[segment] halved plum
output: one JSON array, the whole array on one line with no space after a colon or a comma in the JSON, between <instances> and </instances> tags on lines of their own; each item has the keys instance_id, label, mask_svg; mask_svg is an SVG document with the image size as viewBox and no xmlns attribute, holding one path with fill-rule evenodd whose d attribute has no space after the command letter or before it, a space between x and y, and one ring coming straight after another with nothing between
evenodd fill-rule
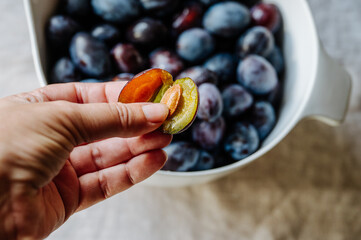
<instances>
[{"instance_id":1,"label":"halved plum","mask_svg":"<svg viewBox=\"0 0 361 240\"><path fill-rule=\"evenodd\" d=\"M170 110L170 113L168 117L161 127L161 129L164 133L173 134L177 134L182 132L189 128L195 119L198 110L199 98L198 88L192 79L188 78L184 78L173 81L173 78L171 74L165 70L154 68L143 72L137 75L124 87L119 96L118 101L124 103L150 102L157 103L163 103L167 105Z\"/></svg>"},{"instance_id":2,"label":"halved plum","mask_svg":"<svg viewBox=\"0 0 361 240\"><path fill-rule=\"evenodd\" d=\"M138 74L130 81L127 84L122 90L119 96L118 101L124 103L150 102L153 102L157 97L158 93L164 93L169 87L173 85L173 78L171 74L164 70L160 69L150 69Z\"/></svg>"}]
</instances>

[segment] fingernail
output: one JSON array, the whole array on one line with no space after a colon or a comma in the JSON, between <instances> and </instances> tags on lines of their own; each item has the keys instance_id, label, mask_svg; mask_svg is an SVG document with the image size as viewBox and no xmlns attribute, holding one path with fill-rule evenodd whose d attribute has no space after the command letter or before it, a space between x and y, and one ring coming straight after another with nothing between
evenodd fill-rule
<instances>
[{"instance_id":1,"label":"fingernail","mask_svg":"<svg viewBox=\"0 0 361 240\"><path fill-rule=\"evenodd\" d=\"M169 113L169 110L167 106L163 104L148 104L150 105L145 105L142 107L143 111L144 114L148 122L157 123L162 122L166 119Z\"/></svg>"}]
</instances>

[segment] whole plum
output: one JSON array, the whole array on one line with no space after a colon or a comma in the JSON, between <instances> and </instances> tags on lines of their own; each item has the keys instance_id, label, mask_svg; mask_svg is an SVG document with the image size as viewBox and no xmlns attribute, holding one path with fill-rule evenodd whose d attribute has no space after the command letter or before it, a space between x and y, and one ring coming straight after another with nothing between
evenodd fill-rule
<instances>
[{"instance_id":1,"label":"whole plum","mask_svg":"<svg viewBox=\"0 0 361 240\"><path fill-rule=\"evenodd\" d=\"M48 24L47 29L47 37L52 47L56 50L59 50L55 48L61 48L61 51L62 49L67 47L72 38L80 29L80 25L73 19L67 16L61 15L56 15L52 17L51 17Z\"/></svg>"},{"instance_id":2,"label":"whole plum","mask_svg":"<svg viewBox=\"0 0 361 240\"><path fill-rule=\"evenodd\" d=\"M200 154L199 158L195 167L190 170L195 171L203 171L211 169L215 166L215 159L209 152L205 151L201 151Z\"/></svg>"},{"instance_id":3,"label":"whole plum","mask_svg":"<svg viewBox=\"0 0 361 240\"><path fill-rule=\"evenodd\" d=\"M193 28L183 32L179 37L177 41L177 51L180 56L184 59L190 62L196 63L201 61L208 57L213 51L215 47L213 38L208 32L203 29L199 28Z\"/></svg>"},{"instance_id":4,"label":"whole plum","mask_svg":"<svg viewBox=\"0 0 361 240\"><path fill-rule=\"evenodd\" d=\"M230 82L235 79L237 64L236 58L231 54L229 53L218 53L209 59L205 62L204 67L216 73L221 83L225 83Z\"/></svg>"},{"instance_id":5,"label":"whole plum","mask_svg":"<svg viewBox=\"0 0 361 240\"><path fill-rule=\"evenodd\" d=\"M75 82L80 80L80 74L76 67L69 58L65 57L60 59L56 62L56 63L52 71L52 76L51 74L52 79L52 83L64 83Z\"/></svg>"},{"instance_id":6,"label":"whole plum","mask_svg":"<svg viewBox=\"0 0 361 240\"><path fill-rule=\"evenodd\" d=\"M179 75L178 75L177 79L179 79L187 77L191 78L197 85L198 86L199 86L204 83L211 83L217 85L218 83L218 78L217 74L203 67L199 66L195 66L185 70Z\"/></svg>"},{"instance_id":7,"label":"whole plum","mask_svg":"<svg viewBox=\"0 0 361 240\"><path fill-rule=\"evenodd\" d=\"M131 44L124 44L120 43L115 46L112 50L112 56L119 70L123 72L129 73L133 73L135 74L143 70L145 66L145 61L143 57L137 49Z\"/></svg>"},{"instance_id":8,"label":"whole plum","mask_svg":"<svg viewBox=\"0 0 361 240\"><path fill-rule=\"evenodd\" d=\"M95 38L103 42L109 46L107 47L111 47L120 40L121 35L119 30L114 26L109 24L100 24L102 25L98 25L92 30L91 35Z\"/></svg>"},{"instance_id":9,"label":"whole plum","mask_svg":"<svg viewBox=\"0 0 361 240\"><path fill-rule=\"evenodd\" d=\"M267 28L259 26L249 29L239 40L237 46L237 52L239 56L239 57L243 58L248 55L253 54L259 55L265 57L266 57L274 50L275 46L275 41L273 35Z\"/></svg>"},{"instance_id":10,"label":"whole plum","mask_svg":"<svg viewBox=\"0 0 361 240\"><path fill-rule=\"evenodd\" d=\"M250 55L240 62L237 71L238 79L239 83L254 94L259 95L265 95L269 93L276 88L278 82L278 78L275 70L271 64L264 58L256 55Z\"/></svg>"},{"instance_id":11,"label":"whole plum","mask_svg":"<svg viewBox=\"0 0 361 240\"><path fill-rule=\"evenodd\" d=\"M91 77L100 77L104 76L109 73L110 68L111 64L109 56L108 50L105 44L86 33L80 32L75 35L72 40L70 47L70 55L73 62L83 73Z\"/></svg>"},{"instance_id":12,"label":"whole plum","mask_svg":"<svg viewBox=\"0 0 361 240\"><path fill-rule=\"evenodd\" d=\"M160 68L165 70L169 72L174 76L176 76L183 70L184 66L183 62L177 54L171 50L163 48L161 48L153 51L150 55L150 64L152 68Z\"/></svg>"},{"instance_id":13,"label":"whole plum","mask_svg":"<svg viewBox=\"0 0 361 240\"><path fill-rule=\"evenodd\" d=\"M205 121L213 122L217 120L221 115L223 110L223 101L222 96L219 90L216 86L216 85L208 83L205 83L199 86L199 96L200 100L199 103L199 107L197 117Z\"/></svg>"},{"instance_id":14,"label":"whole plum","mask_svg":"<svg viewBox=\"0 0 361 240\"><path fill-rule=\"evenodd\" d=\"M159 45L164 42L167 34L167 29L165 25L161 21L147 17L134 22L130 27L127 32L127 40L134 44L143 46L154 47Z\"/></svg>"},{"instance_id":15,"label":"whole plum","mask_svg":"<svg viewBox=\"0 0 361 240\"><path fill-rule=\"evenodd\" d=\"M140 0L140 2L144 10L148 13L161 17L167 15L171 13L175 10L178 5L180 1L178 0Z\"/></svg>"},{"instance_id":16,"label":"whole plum","mask_svg":"<svg viewBox=\"0 0 361 240\"><path fill-rule=\"evenodd\" d=\"M218 35L222 37L233 37L237 36L249 25L250 21L250 13L247 7L246 7L240 3L232 1L225 1L212 5L205 14L203 20L203 25L207 31L213 34Z\"/></svg>"},{"instance_id":17,"label":"whole plum","mask_svg":"<svg viewBox=\"0 0 361 240\"><path fill-rule=\"evenodd\" d=\"M182 32L191 28L198 27L201 25L203 10L203 8L201 4L193 1L191 2L186 3L182 10L175 16L173 21L172 24L172 29L176 32L174 33L179 34Z\"/></svg>"},{"instance_id":18,"label":"whole plum","mask_svg":"<svg viewBox=\"0 0 361 240\"><path fill-rule=\"evenodd\" d=\"M223 140L224 134L225 134L226 126L224 119L220 116L216 121L212 122L202 121L200 121L194 124L192 128L192 133L193 141L203 148L203 149L212 150L217 147L219 143Z\"/></svg>"},{"instance_id":19,"label":"whole plum","mask_svg":"<svg viewBox=\"0 0 361 240\"><path fill-rule=\"evenodd\" d=\"M162 169L163 170L176 171L183 172L188 171L194 168L196 165L198 161L200 155L200 151L196 148L191 143L187 142L175 142L177 143L173 143L164 149L168 156L168 160Z\"/></svg>"},{"instance_id":20,"label":"whole plum","mask_svg":"<svg viewBox=\"0 0 361 240\"><path fill-rule=\"evenodd\" d=\"M260 139L263 140L267 137L274 127L276 123L276 115L275 111L273 107L270 103L262 101L256 103L251 113L251 121L253 125L254 125L258 132Z\"/></svg>"},{"instance_id":21,"label":"whole plum","mask_svg":"<svg viewBox=\"0 0 361 240\"><path fill-rule=\"evenodd\" d=\"M223 90L222 94L224 105L224 111L226 115L227 116L231 118L237 118L241 116L247 112L252 106L254 101L252 94L251 94L239 84L232 84L227 87Z\"/></svg>"},{"instance_id":22,"label":"whole plum","mask_svg":"<svg viewBox=\"0 0 361 240\"><path fill-rule=\"evenodd\" d=\"M234 126L233 131L234 133L229 136L225 141L224 148L226 152L233 160L238 161L244 159L252 154L258 149L260 144L260 140L256 129L253 125L246 123L238 123Z\"/></svg>"},{"instance_id":23,"label":"whole plum","mask_svg":"<svg viewBox=\"0 0 361 240\"><path fill-rule=\"evenodd\" d=\"M117 23L123 23L128 22L133 19L140 15L141 10L141 6L139 0L91 0L92 7L95 13L106 21Z\"/></svg>"},{"instance_id":24,"label":"whole plum","mask_svg":"<svg viewBox=\"0 0 361 240\"><path fill-rule=\"evenodd\" d=\"M278 31L280 28L282 24L282 18L279 10L276 5L267 3L260 3L256 5L251 9L251 18L254 25L263 26L267 28L274 33Z\"/></svg>"}]
</instances>

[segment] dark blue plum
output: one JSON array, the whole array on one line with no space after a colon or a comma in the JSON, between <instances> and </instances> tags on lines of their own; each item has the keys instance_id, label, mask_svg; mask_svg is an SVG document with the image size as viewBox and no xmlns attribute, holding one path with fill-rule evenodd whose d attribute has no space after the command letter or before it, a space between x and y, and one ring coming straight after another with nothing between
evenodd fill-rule
<instances>
[{"instance_id":1,"label":"dark blue plum","mask_svg":"<svg viewBox=\"0 0 361 240\"><path fill-rule=\"evenodd\" d=\"M80 81L82 83L103 83L103 81L96 79L85 79Z\"/></svg>"},{"instance_id":2,"label":"dark blue plum","mask_svg":"<svg viewBox=\"0 0 361 240\"><path fill-rule=\"evenodd\" d=\"M139 0L91 0L92 6L95 13L106 21L117 23L123 23L128 22L133 19L140 15L141 10L141 6Z\"/></svg>"},{"instance_id":3,"label":"dark blue plum","mask_svg":"<svg viewBox=\"0 0 361 240\"><path fill-rule=\"evenodd\" d=\"M71 18L67 16L61 15L57 15L50 18L47 28L47 37L49 41L51 46L53 47L55 51L60 49L55 49L57 48L61 48L61 51L62 50L67 47L73 36L80 30L80 26L76 21Z\"/></svg>"},{"instance_id":4,"label":"dark blue plum","mask_svg":"<svg viewBox=\"0 0 361 240\"><path fill-rule=\"evenodd\" d=\"M92 30L91 35L95 38L107 44L108 47L111 47L120 40L121 35L119 30L114 26L109 24L102 24L97 26Z\"/></svg>"},{"instance_id":5,"label":"dark blue plum","mask_svg":"<svg viewBox=\"0 0 361 240\"><path fill-rule=\"evenodd\" d=\"M213 51L215 47L213 38L208 32L203 29L199 28L193 28L183 32L179 37L177 43L177 51L180 56L187 61L194 63L199 62L203 60L209 56Z\"/></svg>"},{"instance_id":6,"label":"dark blue plum","mask_svg":"<svg viewBox=\"0 0 361 240\"><path fill-rule=\"evenodd\" d=\"M73 62L83 73L91 77L101 77L109 73L110 68L111 64L107 47L104 43L94 38L90 35L86 33L81 32L76 34L73 38L71 42L70 49L70 55Z\"/></svg>"},{"instance_id":7,"label":"dark blue plum","mask_svg":"<svg viewBox=\"0 0 361 240\"><path fill-rule=\"evenodd\" d=\"M151 68L158 68L163 69L167 71L173 75L171 76L176 76L183 70L184 66L183 62L177 54L171 50L163 48L161 48L153 51L150 55L150 62Z\"/></svg>"},{"instance_id":8,"label":"dark blue plum","mask_svg":"<svg viewBox=\"0 0 361 240\"><path fill-rule=\"evenodd\" d=\"M260 144L260 140L256 129L253 125L246 123L237 123L234 127L233 133L225 140L224 147L225 151L233 160L238 161L243 159L249 156L258 150Z\"/></svg>"},{"instance_id":9,"label":"dark blue plum","mask_svg":"<svg viewBox=\"0 0 361 240\"><path fill-rule=\"evenodd\" d=\"M264 27L258 26L250 29L243 35L240 38L237 44L237 52L239 57L243 58L251 54L254 54L266 57L274 50L275 46L275 42L274 37L270 31L266 28Z\"/></svg>"},{"instance_id":10,"label":"dark blue plum","mask_svg":"<svg viewBox=\"0 0 361 240\"><path fill-rule=\"evenodd\" d=\"M199 106L198 110L197 117L202 120L212 122L216 121L221 115L223 111L223 101L222 96L219 90L216 86L216 85L208 83L205 83L199 86Z\"/></svg>"},{"instance_id":11,"label":"dark blue plum","mask_svg":"<svg viewBox=\"0 0 361 240\"><path fill-rule=\"evenodd\" d=\"M199 66L195 66L187 69L182 72L177 78L178 79L189 77L190 78L195 82L197 86L199 86L204 83L211 83L217 85L218 83L218 76L213 72L203 67Z\"/></svg>"},{"instance_id":12,"label":"dark blue plum","mask_svg":"<svg viewBox=\"0 0 361 240\"><path fill-rule=\"evenodd\" d=\"M141 71L145 68L146 62L145 60L138 50L131 44L125 44L119 43L121 44L117 44L112 50L111 53L114 60L118 68L121 72L129 73L133 73L136 74Z\"/></svg>"},{"instance_id":13,"label":"dark blue plum","mask_svg":"<svg viewBox=\"0 0 361 240\"><path fill-rule=\"evenodd\" d=\"M164 42L167 35L167 29L165 25L160 21L152 18L147 17L137 21L130 26L127 32L127 39L132 43L138 45L150 47L154 47L159 45Z\"/></svg>"},{"instance_id":14,"label":"dark blue plum","mask_svg":"<svg viewBox=\"0 0 361 240\"><path fill-rule=\"evenodd\" d=\"M196 165L193 169L190 170L195 171L203 171L208 170L214 168L215 164L215 159L211 154L206 151L201 151L200 154L199 158Z\"/></svg>"},{"instance_id":15,"label":"dark blue plum","mask_svg":"<svg viewBox=\"0 0 361 240\"><path fill-rule=\"evenodd\" d=\"M253 125L254 125L258 132L260 139L263 140L266 138L273 129L276 123L276 115L275 111L273 107L270 103L262 101L256 103L250 115L251 120L250 120Z\"/></svg>"},{"instance_id":16,"label":"dark blue plum","mask_svg":"<svg viewBox=\"0 0 361 240\"><path fill-rule=\"evenodd\" d=\"M210 150L214 150L223 139L226 129L226 125L224 119L220 116L216 121L212 122L200 121L196 122L192 127L192 137L194 142L204 149Z\"/></svg>"},{"instance_id":17,"label":"dark blue plum","mask_svg":"<svg viewBox=\"0 0 361 240\"><path fill-rule=\"evenodd\" d=\"M203 24L206 30L213 34L223 37L233 37L237 36L249 25L250 21L250 13L247 7L237 2L231 1L227 1L223 2L217 3L215 5L211 6L205 14L203 20Z\"/></svg>"},{"instance_id":18,"label":"dark blue plum","mask_svg":"<svg viewBox=\"0 0 361 240\"><path fill-rule=\"evenodd\" d=\"M204 67L216 73L222 84L223 83L224 83L232 81L235 77L236 73L237 63L236 59L232 54L228 53L220 53L215 55L205 62Z\"/></svg>"},{"instance_id":19,"label":"dark blue plum","mask_svg":"<svg viewBox=\"0 0 361 240\"><path fill-rule=\"evenodd\" d=\"M169 14L173 11L175 10L175 9L178 5L180 1L178 0L140 0L140 2L144 10L148 13L158 16L164 16Z\"/></svg>"},{"instance_id":20,"label":"dark blue plum","mask_svg":"<svg viewBox=\"0 0 361 240\"><path fill-rule=\"evenodd\" d=\"M267 56L267 60L272 64L278 74L280 74L283 72L285 64L284 59L282 52L279 47L275 47L273 51Z\"/></svg>"},{"instance_id":21,"label":"dark blue plum","mask_svg":"<svg viewBox=\"0 0 361 240\"><path fill-rule=\"evenodd\" d=\"M224 105L224 111L226 115L227 116L231 118L237 118L241 116L247 112L252 106L254 101L253 96L245 89L240 85L238 84L232 84L227 87L223 90L222 94Z\"/></svg>"},{"instance_id":22,"label":"dark blue plum","mask_svg":"<svg viewBox=\"0 0 361 240\"><path fill-rule=\"evenodd\" d=\"M78 17L82 17L86 16L90 14L92 10L90 2L90 0L62 0L61 3L64 7L65 12L69 15L71 16Z\"/></svg>"},{"instance_id":23,"label":"dark blue plum","mask_svg":"<svg viewBox=\"0 0 361 240\"><path fill-rule=\"evenodd\" d=\"M200 151L196 148L194 147L192 143L186 142L175 142L177 143L173 143L164 149L168 156L168 160L162 169L163 170L175 171L184 172L188 171L194 168L196 165L198 161L200 155Z\"/></svg>"},{"instance_id":24,"label":"dark blue plum","mask_svg":"<svg viewBox=\"0 0 361 240\"><path fill-rule=\"evenodd\" d=\"M117 75L111 80L114 81L129 81L133 79L135 75L130 73L122 73Z\"/></svg>"},{"instance_id":25,"label":"dark blue plum","mask_svg":"<svg viewBox=\"0 0 361 240\"><path fill-rule=\"evenodd\" d=\"M65 57L60 59L56 62L51 75L51 82L54 83L64 83L75 82L80 80L80 74L76 67L69 58Z\"/></svg>"},{"instance_id":26,"label":"dark blue plum","mask_svg":"<svg viewBox=\"0 0 361 240\"><path fill-rule=\"evenodd\" d=\"M278 79L277 74L275 70L271 64L264 58L256 55L250 55L240 62L237 71L237 76L239 83L254 94L259 95L264 95L268 94L275 89L278 83Z\"/></svg>"}]
</instances>

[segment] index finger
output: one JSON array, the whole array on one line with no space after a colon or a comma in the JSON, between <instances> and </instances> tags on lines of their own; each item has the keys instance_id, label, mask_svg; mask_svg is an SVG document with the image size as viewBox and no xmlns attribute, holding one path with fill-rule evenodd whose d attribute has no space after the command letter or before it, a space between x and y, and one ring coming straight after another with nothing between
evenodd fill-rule
<instances>
[{"instance_id":1,"label":"index finger","mask_svg":"<svg viewBox=\"0 0 361 240\"><path fill-rule=\"evenodd\" d=\"M42 102L55 101L62 100L75 103L104 103L117 102L120 91L124 87L127 82L117 82L95 83L78 83L54 84L43 87L35 90L31 92L20 94L12 97L12 98L16 97L27 102Z\"/></svg>"}]
</instances>

